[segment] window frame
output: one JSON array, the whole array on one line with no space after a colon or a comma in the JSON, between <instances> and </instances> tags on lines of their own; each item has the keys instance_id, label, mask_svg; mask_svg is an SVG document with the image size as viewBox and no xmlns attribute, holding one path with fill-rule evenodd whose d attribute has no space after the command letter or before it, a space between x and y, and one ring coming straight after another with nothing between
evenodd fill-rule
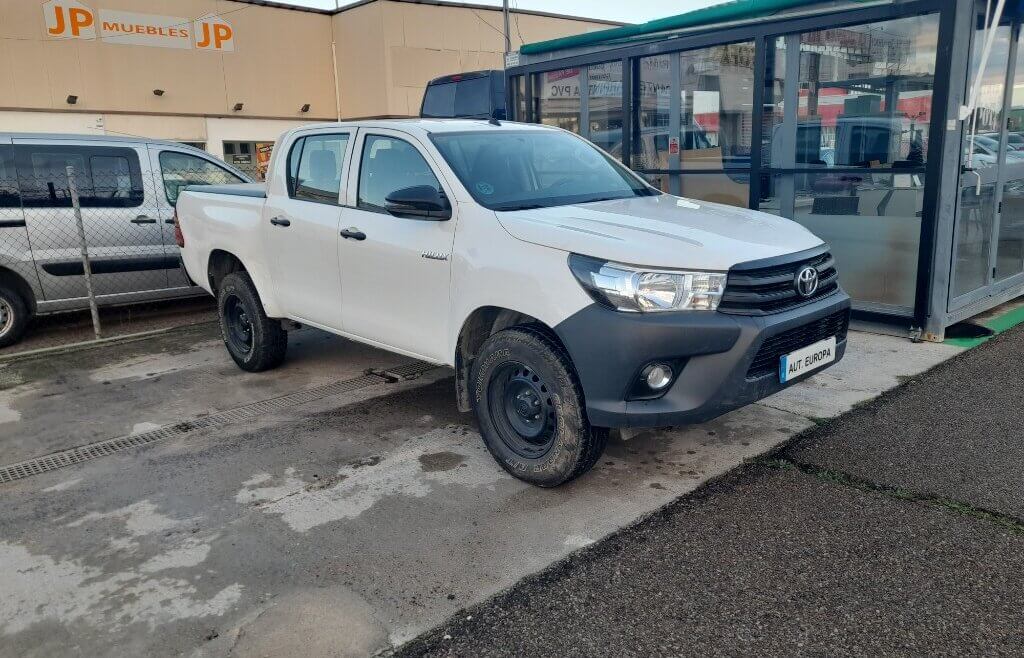
<instances>
[{"instance_id":1,"label":"window frame","mask_svg":"<svg viewBox=\"0 0 1024 658\"><path fill-rule=\"evenodd\" d=\"M348 174L347 167L349 154L356 135L354 130L306 133L298 135L289 146L287 158L285 162L285 181L287 196L292 200L327 205L344 206L343 195L345 191ZM344 152L340 154L339 187L338 192L333 202L325 200L297 197L297 191L298 173L301 168L302 160L307 140L311 138L326 137L343 136L347 137ZM292 157L298 148L298 159L294 180L291 169Z\"/></svg>"},{"instance_id":2,"label":"window frame","mask_svg":"<svg viewBox=\"0 0 1024 658\"><path fill-rule=\"evenodd\" d=\"M164 192L164 200L172 207L176 206L177 198L173 202L167 193L167 187L164 175L164 170L163 157L165 153L172 153L196 158L197 159L206 162L239 179L238 183L225 183L228 184L244 184L250 182L236 173L218 163L214 160L186 151L167 148L158 151L157 156L157 164L159 168L160 182Z\"/></svg>"},{"instance_id":3,"label":"window frame","mask_svg":"<svg viewBox=\"0 0 1024 658\"><path fill-rule=\"evenodd\" d=\"M360 200L360 194L362 187L362 173L367 144L371 138L377 137L403 141L413 148L420 156L436 180L439 188L446 197L451 198L436 164L424 149L411 135L394 133L384 130L370 130L360 131L359 146L359 155L357 165L352 170L355 180L355 188L352 200L352 207L358 210L395 217L383 207L371 204L363 205Z\"/></svg>"}]
</instances>

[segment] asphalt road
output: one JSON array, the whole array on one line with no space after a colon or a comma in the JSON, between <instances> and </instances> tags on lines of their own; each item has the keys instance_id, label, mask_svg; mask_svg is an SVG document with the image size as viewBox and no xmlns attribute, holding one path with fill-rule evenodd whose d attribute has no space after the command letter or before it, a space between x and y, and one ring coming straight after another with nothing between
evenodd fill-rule
<instances>
[{"instance_id":1,"label":"asphalt road","mask_svg":"<svg viewBox=\"0 0 1024 658\"><path fill-rule=\"evenodd\" d=\"M1024 329L1016 329L946 363L838 419L813 428L777 454L744 467L480 604L457 613L445 624L401 648L400 656L743 655L1020 655L1024 642L1024 491L1021 472L1022 457Z\"/></svg>"}]
</instances>

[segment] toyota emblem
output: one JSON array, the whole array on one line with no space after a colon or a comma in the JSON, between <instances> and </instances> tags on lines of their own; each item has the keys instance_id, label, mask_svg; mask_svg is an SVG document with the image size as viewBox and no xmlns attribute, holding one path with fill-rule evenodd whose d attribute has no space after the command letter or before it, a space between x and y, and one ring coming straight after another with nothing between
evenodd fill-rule
<instances>
[{"instance_id":1,"label":"toyota emblem","mask_svg":"<svg viewBox=\"0 0 1024 658\"><path fill-rule=\"evenodd\" d=\"M817 270L813 267L806 267L799 271L794 282L797 293L803 297L810 297L817 290L819 281Z\"/></svg>"}]
</instances>

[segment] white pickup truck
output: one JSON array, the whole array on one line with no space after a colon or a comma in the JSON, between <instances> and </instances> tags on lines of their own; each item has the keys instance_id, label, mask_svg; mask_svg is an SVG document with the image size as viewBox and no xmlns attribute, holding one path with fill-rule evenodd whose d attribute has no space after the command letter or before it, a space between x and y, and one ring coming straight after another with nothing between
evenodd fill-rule
<instances>
[{"instance_id":1,"label":"white pickup truck","mask_svg":"<svg viewBox=\"0 0 1024 658\"><path fill-rule=\"evenodd\" d=\"M541 486L557 486L589 470L602 454L610 428L664 426L704 421L765 396L843 357L851 302L839 286L834 262L823 242L795 222L754 211L692 201L662 193L590 143L566 131L543 126L466 120L395 120L312 125L284 133L275 149L266 184L188 187L177 201L177 235L188 276L217 297L225 345L238 366L253 372L275 367L285 359L288 326L307 325L415 358L454 367L457 405L475 413L483 439L496 460L514 476Z\"/></svg>"}]
</instances>

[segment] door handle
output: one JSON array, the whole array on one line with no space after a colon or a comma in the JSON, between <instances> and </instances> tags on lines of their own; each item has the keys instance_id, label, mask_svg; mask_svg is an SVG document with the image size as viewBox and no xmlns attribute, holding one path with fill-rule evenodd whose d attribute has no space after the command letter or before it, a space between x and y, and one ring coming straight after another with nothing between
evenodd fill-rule
<instances>
[{"instance_id":1,"label":"door handle","mask_svg":"<svg viewBox=\"0 0 1024 658\"><path fill-rule=\"evenodd\" d=\"M270 220L271 225L286 227L290 226L291 222L287 219L282 217L275 217Z\"/></svg>"},{"instance_id":2,"label":"door handle","mask_svg":"<svg viewBox=\"0 0 1024 658\"><path fill-rule=\"evenodd\" d=\"M154 224L158 221L154 218L152 218L145 215L139 215L130 221L134 224Z\"/></svg>"},{"instance_id":3,"label":"door handle","mask_svg":"<svg viewBox=\"0 0 1024 658\"><path fill-rule=\"evenodd\" d=\"M175 224L175 220L172 218L168 218L170 219L165 219L163 223L171 225Z\"/></svg>"},{"instance_id":4,"label":"door handle","mask_svg":"<svg viewBox=\"0 0 1024 658\"><path fill-rule=\"evenodd\" d=\"M341 236L347 239L353 239L358 241L362 241L366 239L366 234L354 227L342 230L340 233Z\"/></svg>"}]
</instances>

